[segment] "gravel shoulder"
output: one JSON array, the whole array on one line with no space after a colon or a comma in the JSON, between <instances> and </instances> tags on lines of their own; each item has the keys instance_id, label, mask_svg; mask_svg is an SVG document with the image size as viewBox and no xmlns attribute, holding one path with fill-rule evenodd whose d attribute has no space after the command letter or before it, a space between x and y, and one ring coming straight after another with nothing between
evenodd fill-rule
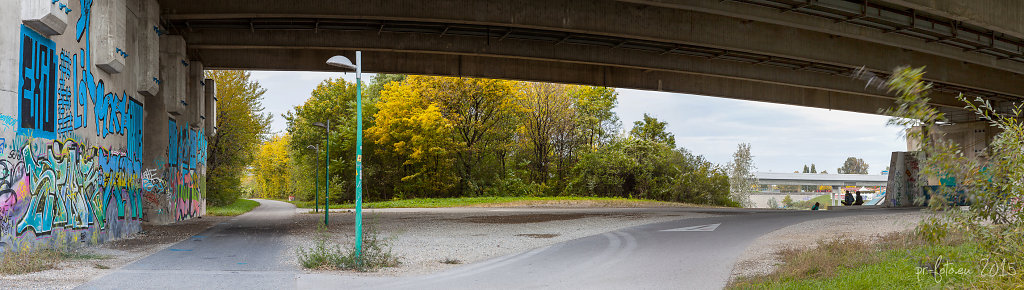
<instances>
[{"instance_id":1,"label":"gravel shoulder","mask_svg":"<svg viewBox=\"0 0 1024 290\"><path fill-rule=\"evenodd\" d=\"M193 219L168 225L144 225L144 231L126 238L98 245L85 247L78 250L80 253L98 255L104 258L98 259L73 259L63 261L54 269L39 272L16 275L0 275L0 289L70 289L94 279L108 274L124 266L168 247L205 230L218 223L226 221L233 217L205 216L198 219Z\"/></svg>"},{"instance_id":2,"label":"gravel shoulder","mask_svg":"<svg viewBox=\"0 0 1024 290\"><path fill-rule=\"evenodd\" d=\"M667 209L658 210L629 208L585 209L523 208L452 208L448 209L410 209L376 210L364 214L365 232L376 231L379 237L387 239L394 253L400 258L401 266L370 273L346 272L346 275L375 276L393 277L430 274L457 266L527 251L532 249L628 227L652 223L691 218L715 216L709 213L689 212ZM283 260L299 268L295 252L299 249L312 247L318 233L316 229L323 219L323 214L304 214L297 215L294 227L288 241L292 250ZM331 212L329 234L333 241L353 241L354 214L349 212ZM333 273L330 271L304 270L308 273ZM446 260L458 260L457 264L442 263ZM350 242L342 247L351 247Z\"/></svg>"},{"instance_id":3,"label":"gravel shoulder","mask_svg":"<svg viewBox=\"0 0 1024 290\"><path fill-rule=\"evenodd\" d=\"M775 270L776 266L781 262L776 254L785 249L807 249L815 247L818 241L840 238L872 241L883 235L891 233L911 230L915 228L918 222L934 214L926 210L917 211L870 215L818 219L789 226L775 231L760 237L752 242L736 262L731 275L731 279L768 274Z\"/></svg>"}]
</instances>

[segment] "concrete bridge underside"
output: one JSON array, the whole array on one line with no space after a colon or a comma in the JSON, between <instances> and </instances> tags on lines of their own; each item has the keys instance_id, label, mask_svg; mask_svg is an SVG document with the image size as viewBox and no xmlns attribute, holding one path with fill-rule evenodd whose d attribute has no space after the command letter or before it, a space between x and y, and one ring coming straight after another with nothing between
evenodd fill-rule
<instances>
[{"instance_id":1,"label":"concrete bridge underside","mask_svg":"<svg viewBox=\"0 0 1024 290\"><path fill-rule=\"evenodd\" d=\"M499 78L572 83L686 93L868 113L876 113L892 104L892 95L853 76L860 66L880 77L901 65L928 66L927 78L937 84L931 100L958 122L974 121L954 97L959 92L983 96L1003 107L1024 97L1021 26L990 21L1000 19L1024 22L985 5L1023 6L1013 1L987 1L978 5L949 7L940 1L695 1L673 0L586 1L560 0L480 1L458 0L434 1L396 0L366 2L242 0L212 1L187 0L183 1L160 1L163 24L171 33L184 35L191 58L202 61L207 69L335 70L323 63L329 56L363 50L365 71Z\"/></svg>"}]
</instances>

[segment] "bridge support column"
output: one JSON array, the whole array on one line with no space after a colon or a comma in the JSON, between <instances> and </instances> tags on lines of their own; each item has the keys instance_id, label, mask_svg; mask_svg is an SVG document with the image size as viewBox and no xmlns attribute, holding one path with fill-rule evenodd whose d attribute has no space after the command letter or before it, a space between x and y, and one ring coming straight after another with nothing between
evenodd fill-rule
<instances>
[{"instance_id":1,"label":"bridge support column","mask_svg":"<svg viewBox=\"0 0 1024 290\"><path fill-rule=\"evenodd\" d=\"M909 152L893 152L891 158L885 205L894 207L909 206L914 206L914 199L924 196L918 178L927 178L926 185L941 185L938 177L932 176L918 176L919 164L915 152L921 149L921 144L909 139L907 146ZM968 159L977 160L986 154L987 148L997 133L997 129L992 127L985 121L974 121L976 122L959 123L946 126L935 126L935 132L931 132L933 138L953 141L960 146L963 153ZM914 127L910 131L918 131L921 127Z\"/></svg>"}]
</instances>

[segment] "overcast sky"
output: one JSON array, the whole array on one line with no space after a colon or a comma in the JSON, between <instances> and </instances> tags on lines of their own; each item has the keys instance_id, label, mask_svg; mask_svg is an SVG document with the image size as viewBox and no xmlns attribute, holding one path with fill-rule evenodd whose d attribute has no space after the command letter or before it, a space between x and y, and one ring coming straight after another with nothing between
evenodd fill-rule
<instances>
[{"instance_id":1,"label":"overcast sky","mask_svg":"<svg viewBox=\"0 0 1024 290\"><path fill-rule=\"evenodd\" d=\"M668 123L669 131L675 135L677 145L704 156L710 161L725 165L740 142L750 143L757 171L790 172L802 169L804 164L814 163L819 171L826 170L833 174L849 156L862 158L868 163L870 174L878 174L888 166L891 151L906 151L905 140L899 135L900 129L886 126L887 117L875 115L692 95L624 89L619 89L619 103L615 110L627 130L646 113ZM285 123L281 115L307 99L311 91L325 78L341 76L350 81L356 80L354 73L255 71L251 74L266 90L264 105L273 115L272 131L284 131ZM372 78L372 74L364 74L364 83Z\"/></svg>"}]
</instances>

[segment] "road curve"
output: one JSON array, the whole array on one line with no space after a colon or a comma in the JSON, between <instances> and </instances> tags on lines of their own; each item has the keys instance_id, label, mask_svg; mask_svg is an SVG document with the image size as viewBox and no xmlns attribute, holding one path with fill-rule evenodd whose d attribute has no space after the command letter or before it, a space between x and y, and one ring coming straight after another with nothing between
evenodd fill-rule
<instances>
[{"instance_id":1,"label":"road curve","mask_svg":"<svg viewBox=\"0 0 1024 290\"><path fill-rule=\"evenodd\" d=\"M287 249L284 240L295 212L294 205L284 202L268 200L257 200L262 204L250 212L216 225L197 235L80 286L75 289L287 289L295 287L294 279L299 270L280 262L281 253Z\"/></svg>"},{"instance_id":2,"label":"road curve","mask_svg":"<svg viewBox=\"0 0 1024 290\"><path fill-rule=\"evenodd\" d=\"M724 210L716 217L689 219L644 225L574 240L517 254L468 265L432 275L407 278L392 278L345 276L322 274L306 274L297 276L296 285L298 289L583 289L721 289L727 284L734 262L752 241L763 235L786 226L815 219L879 213L892 213L892 210L808 211L785 211L751 212Z\"/></svg>"},{"instance_id":3,"label":"road curve","mask_svg":"<svg viewBox=\"0 0 1024 290\"><path fill-rule=\"evenodd\" d=\"M287 250L284 239L296 210L291 204L276 201L260 200L261 206L253 211L217 225L200 234L83 285L79 289L178 289L182 288L215 289L569 289L719 289L725 286L737 257L758 237L786 226L815 219L860 215L894 213L893 209L873 209L838 211L774 211L770 210L686 208L677 210L716 214L712 217L687 219L638 226L573 240L516 254L467 265L434 274L414 277L377 277L336 274L307 274L281 260L283 252Z\"/></svg>"}]
</instances>

